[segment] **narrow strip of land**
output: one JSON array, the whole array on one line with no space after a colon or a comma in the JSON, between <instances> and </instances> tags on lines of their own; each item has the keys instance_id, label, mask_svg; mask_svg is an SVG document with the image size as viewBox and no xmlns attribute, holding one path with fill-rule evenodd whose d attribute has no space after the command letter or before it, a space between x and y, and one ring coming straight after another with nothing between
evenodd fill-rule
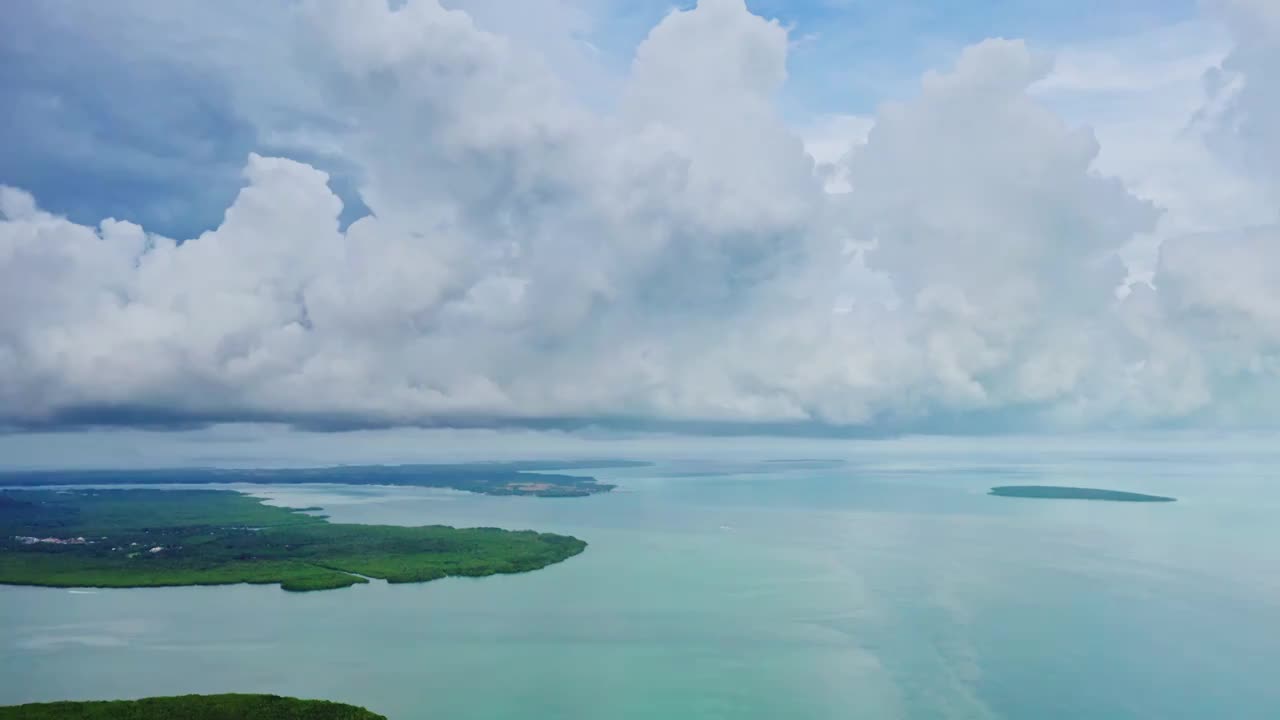
<instances>
[{"instance_id":1,"label":"narrow strip of land","mask_svg":"<svg viewBox=\"0 0 1280 720\"><path fill-rule=\"evenodd\" d=\"M230 469L216 468L41 470L0 472L0 487L147 485L192 485L220 483L284 484L323 483L361 485L392 485L449 488L489 495L523 495L543 497L578 497L607 492L616 487L589 476L562 474L567 471L643 466L648 463L623 460L580 460L576 461L536 461L354 466L272 469Z\"/></svg>"}]
</instances>

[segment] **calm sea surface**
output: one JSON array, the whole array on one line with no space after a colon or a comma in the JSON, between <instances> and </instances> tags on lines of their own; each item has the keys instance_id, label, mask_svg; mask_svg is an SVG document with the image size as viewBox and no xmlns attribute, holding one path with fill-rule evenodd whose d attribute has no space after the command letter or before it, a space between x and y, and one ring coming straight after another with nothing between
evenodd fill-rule
<instances>
[{"instance_id":1,"label":"calm sea surface","mask_svg":"<svg viewBox=\"0 0 1280 720\"><path fill-rule=\"evenodd\" d=\"M1085 447L1000 449L993 439L972 448L899 445L861 450L842 461L661 461L653 467L597 472L622 486L616 493L582 499L497 498L419 489L325 486L251 487L253 493L292 507L322 505L336 522L483 525L569 532L591 543L585 554L533 574L391 586L382 583L306 595L252 586L94 591L0 587L0 703L189 693L264 692L353 702L396 719L587 718L1219 718L1275 720L1280 708L1280 450L1173 446L1130 452ZM992 484L1076 484L1178 496L1174 505L995 498L983 494Z\"/></svg>"}]
</instances>

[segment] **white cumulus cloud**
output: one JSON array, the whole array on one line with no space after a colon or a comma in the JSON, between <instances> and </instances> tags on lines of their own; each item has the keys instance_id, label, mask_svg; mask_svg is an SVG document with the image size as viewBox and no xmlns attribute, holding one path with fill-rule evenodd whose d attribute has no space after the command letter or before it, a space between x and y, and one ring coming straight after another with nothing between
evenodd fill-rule
<instances>
[{"instance_id":1,"label":"white cumulus cloud","mask_svg":"<svg viewBox=\"0 0 1280 720\"><path fill-rule=\"evenodd\" d=\"M722 423L952 430L1162 422L1210 415L1229 422L1273 421L1278 369L1280 286L1274 227L1167 240L1151 287L1116 299L1127 272L1116 253L1157 226L1162 209L1099 170L1097 138L1055 114L1032 89L1051 73L1053 59L1015 40L990 39L963 50L952 66L925 74L915 95L815 138L784 123L776 98L787 79L787 29L749 12L742 0L702 0L695 9L673 11L642 41L612 110L582 105L559 69L567 56L548 58L430 0L388 5L358 0L307 0L271 25L290 28L267 55L289 64L271 110L246 111L266 137L306 138L349 166L369 215L341 228L342 204L323 171L289 158L249 156L242 190L215 229L179 242L111 218L92 228L40 210L37 199L15 187L0 190L0 423L274 420L321 424L474 424L540 422ZM1216 71L1222 95L1203 113L1215 151L1265 158L1277 151L1274 35L1258 21ZM242 62L222 68L231 82L262 89ZM284 128L278 110L291 97L306 108ZM1271 183L1265 163L1243 171ZM1241 1L1230 12L1270 12Z\"/></svg>"}]
</instances>

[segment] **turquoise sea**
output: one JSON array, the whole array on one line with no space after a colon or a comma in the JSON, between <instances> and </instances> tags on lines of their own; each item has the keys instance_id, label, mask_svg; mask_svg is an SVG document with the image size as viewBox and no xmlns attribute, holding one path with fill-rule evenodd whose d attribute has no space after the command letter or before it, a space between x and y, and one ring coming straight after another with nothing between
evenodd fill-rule
<instances>
[{"instance_id":1,"label":"turquoise sea","mask_svg":"<svg viewBox=\"0 0 1280 720\"><path fill-rule=\"evenodd\" d=\"M0 703L202 692L265 692L355 702L395 719L772 718L1267 719L1280 716L1280 449L1214 443L1015 445L987 438L969 443L863 443L825 457L662 459L653 466L593 473L620 485L618 492L582 499L499 498L420 489L328 486L250 487L276 504L323 507L338 522L485 525L572 533L591 543L585 554L533 574L392 586L381 583L308 595L252 586L94 591L0 587ZM1037 483L1093 486L1177 496L1173 505L999 498L984 494L992 485Z\"/></svg>"}]
</instances>

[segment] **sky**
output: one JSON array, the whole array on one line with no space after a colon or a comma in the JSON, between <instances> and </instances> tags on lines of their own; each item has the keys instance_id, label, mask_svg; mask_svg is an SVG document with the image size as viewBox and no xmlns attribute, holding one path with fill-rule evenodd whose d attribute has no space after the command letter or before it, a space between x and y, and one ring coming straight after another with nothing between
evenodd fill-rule
<instances>
[{"instance_id":1,"label":"sky","mask_svg":"<svg viewBox=\"0 0 1280 720\"><path fill-rule=\"evenodd\" d=\"M1130 0L1086 6L1053 1L702 0L696 4L626 0L301 0L295 1L11 0L0 16L0 427L7 444L161 431L217 434L266 427L304 434L416 428L431 432L741 434L823 438L1101 431L1276 429L1280 416L1280 6L1271 0Z\"/></svg>"}]
</instances>

